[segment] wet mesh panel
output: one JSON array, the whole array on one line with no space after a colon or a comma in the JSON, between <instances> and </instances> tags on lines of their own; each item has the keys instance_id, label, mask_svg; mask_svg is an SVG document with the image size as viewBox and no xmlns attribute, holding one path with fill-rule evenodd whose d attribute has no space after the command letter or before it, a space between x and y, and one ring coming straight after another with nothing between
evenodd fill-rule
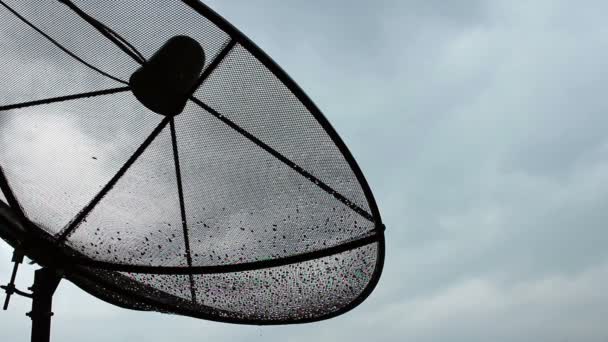
<instances>
[{"instance_id":1,"label":"wet mesh panel","mask_svg":"<svg viewBox=\"0 0 608 342\"><path fill-rule=\"evenodd\" d=\"M205 311L203 307L199 306L194 309L192 299L181 293L180 282L189 276L174 275L170 276L139 274L130 274L85 268L77 272L65 274L69 280L86 291L113 304L132 309L145 310L153 310L163 312L169 312L165 306L185 308L192 310ZM158 285L158 289L146 284L151 282Z\"/></svg>"},{"instance_id":2,"label":"wet mesh panel","mask_svg":"<svg viewBox=\"0 0 608 342\"><path fill-rule=\"evenodd\" d=\"M92 274L103 274L103 277L110 279L109 273L96 270L87 270L86 274L83 272L77 272L65 274L66 279L67 279L83 290L105 301L124 308L136 310L142 310L151 311L149 310L161 311L157 307L143 303L127 297L117 292L115 287L120 285L118 281L107 281L112 286L107 286L106 284L102 284L96 279L90 279L87 275ZM136 283L130 280L128 284L124 284L125 288L131 289L135 290ZM133 278L131 277L122 276L129 280ZM116 275L121 275L118 273L112 273Z\"/></svg>"},{"instance_id":3,"label":"wet mesh panel","mask_svg":"<svg viewBox=\"0 0 608 342\"><path fill-rule=\"evenodd\" d=\"M236 45L219 66L203 84L195 94L198 98L319 179L365 210L369 213L370 209L361 186L351 168L340 151L323 128L306 108L280 80L250 53L240 45Z\"/></svg>"},{"instance_id":4,"label":"wet mesh panel","mask_svg":"<svg viewBox=\"0 0 608 342\"><path fill-rule=\"evenodd\" d=\"M189 103L184 113L175 118L182 171L185 205L188 223L193 265L223 265L279 258L327 248L365 235L374 229L374 225L299 174L198 106Z\"/></svg>"},{"instance_id":5,"label":"wet mesh panel","mask_svg":"<svg viewBox=\"0 0 608 342\"><path fill-rule=\"evenodd\" d=\"M127 273L121 272L121 274L128 277L133 280L145 285L149 286L155 289L187 301L192 301L191 289L189 277L188 275L159 275L153 274Z\"/></svg>"},{"instance_id":6,"label":"wet mesh panel","mask_svg":"<svg viewBox=\"0 0 608 342\"><path fill-rule=\"evenodd\" d=\"M50 233L58 233L99 191L116 173L159 123L161 117L145 109L132 94L126 92L107 96L102 96L57 103L2 112L0 116L0 162L13 189L27 216Z\"/></svg>"},{"instance_id":7,"label":"wet mesh panel","mask_svg":"<svg viewBox=\"0 0 608 342\"><path fill-rule=\"evenodd\" d=\"M163 266L187 266L174 161L169 127L166 127L156 138L112 189L93 210L87 218L68 239L67 244L93 259L121 264Z\"/></svg>"},{"instance_id":8,"label":"wet mesh panel","mask_svg":"<svg viewBox=\"0 0 608 342\"><path fill-rule=\"evenodd\" d=\"M253 320L271 322L271 321L313 319L330 314L344 308L358 298L369 284L375 271L378 244L371 244L357 249L328 257L296 264L260 270L221 274L195 275L194 279L198 308L203 312L207 312L218 318ZM160 275L124 274L130 278L150 287L149 291L158 290L185 300L191 300L188 275ZM111 274L106 274L105 278L112 279Z\"/></svg>"},{"instance_id":9,"label":"wet mesh panel","mask_svg":"<svg viewBox=\"0 0 608 342\"><path fill-rule=\"evenodd\" d=\"M168 39L178 35L186 35L198 41L205 50L207 66L228 40L229 36L208 20L180 1L152 0L130 2L121 0L105 1L101 2L80 0L73 2L87 13L111 28L137 48L137 50L147 58L151 57ZM110 56L105 56L110 60Z\"/></svg>"},{"instance_id":10,"label":"wet mesh panel","mask_svg":"<svg viewBox=\"0 0 608 342\"><path fill-rule=\"evenodd\" d=\"M202 304L233 313L238 317L245 319L270 320L291 320L318 317L339 310L358 298L370 281L375 268L378 245L374 244L337 255L287 266L244 272L195 276L197 298Z\"/></svg>"},{"instance_id":11,"label":"wet mesh panel","mask_svg":"<svg viewBox=\"0 0 608 342\"><path fill-rule=\"evenodd\" d=\"M0 106L73 94L117 87L123 85L90 69L68 55L20 20L4 7L0 5L0 71ZM62 22L62 25L57 25L59 19L51 17L45 10L46 6L32 6L32 2L16 1L9 1L9 3L20 9L25 16L32 17L32 13L38 16L44 16L45 20L54 22L54 26L69 30L65 25L69 25L72 21ZM51 3L51 1L41 1L36 4ZM77 30L73 32L82 32L82 30ZM80 41L83 36L78 36Z\"/></svg>"}]
</instances>

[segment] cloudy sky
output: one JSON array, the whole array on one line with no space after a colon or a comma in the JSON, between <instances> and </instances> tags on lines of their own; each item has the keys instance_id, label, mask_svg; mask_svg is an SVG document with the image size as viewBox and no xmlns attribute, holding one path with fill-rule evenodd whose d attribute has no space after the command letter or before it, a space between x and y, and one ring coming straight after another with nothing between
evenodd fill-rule
<instances>
[{"instance_id":1,"label":"cloudy sky","mask_svg":"<svg viewBox=\"0 0 608 342\"><path fill-rule=\"evenodd\" d=\"M55 297L53 328L54 341L131 341L135 339L150 341L369 341L607 341L608 228L608 136L608 101L602 84L608 81L608 27L605 17L608 5L600 1L441 1L437 0L225 1L216 0L207 2L265 50L296 80L327 116L352 151L374 192L387 228L387 251L385 271L375 292L355 310L329 321L298 326L260 327L230 325L154 313L140 313L114 307L86 294L68 282L62 283ZM9 312L0 312L0 341L29 341L29 301L14 297ZM10 273L10 247L0 243L0 280L5 283ZM17 282L23 288L30 285L33 267L24 267Z\"/></svg>"}]
</instances>

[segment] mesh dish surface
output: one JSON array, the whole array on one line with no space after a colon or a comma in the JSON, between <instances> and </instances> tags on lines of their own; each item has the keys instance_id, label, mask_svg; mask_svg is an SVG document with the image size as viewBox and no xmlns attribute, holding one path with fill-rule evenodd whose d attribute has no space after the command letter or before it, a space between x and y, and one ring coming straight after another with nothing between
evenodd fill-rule
<instances>
[{"instance_id":1,"label":"mesh dish surface","mask_svg":"<svg viewBox=\"0 0 608 342\"><path fill-rule=\"evenodd\" d=\"M340 315L362 302L376 286L384 263L384 228L374 198L352 155L323 115L295 83L266 54L220 16L198 1L71 1L74 6L130 44L147 60L171 37L184 34L198 40L208 56L199 82L182 113L172 119L150 112L129 91L127 79L141 65L120 48L81 15L59 1L22 2L2 0L0 8L0 34L7 39L0 40L0 86L7 91L0 95L0 167L29 224L59 247L71 264L64 276L96 297L123 307L174 313L224 322L256 324L278 324L311 322ZM0 201L7 201L0 190Z\"/></svg>"}]
</instances>

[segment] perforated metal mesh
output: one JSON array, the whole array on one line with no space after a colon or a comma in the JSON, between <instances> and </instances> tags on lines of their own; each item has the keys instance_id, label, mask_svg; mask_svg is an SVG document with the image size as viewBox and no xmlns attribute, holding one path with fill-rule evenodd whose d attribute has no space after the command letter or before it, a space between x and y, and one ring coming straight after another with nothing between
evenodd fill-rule
<instances>
[{"instance_id":1,"label":"perforated metal mesh","mask_svg":"<svg viewBox=\"0 0 608 342\"><path fill-rule=\"evenodd\" d=\"M376 264L377 246L367 246L362 248L320 259L281 267L236 273L201 275L194 276L197 290L197 299L199 303L231 313L242 319L263 320L295 320L303 318L312 318L334 312L354 301L362 293L372 277Z\"/></svg>"},{"instance_id":2,"label":"perforated metal mesh","mask_svg":"<svg viewBox=\"0 0 608 342\"><path fill-rule=\"evenodd\" d=\"M285 321L316 317L333 313L351 302L361 295L373 275L376 264L377 246L371 245L326 258L274 268L243 272L222 274L195 275L194 282L196 289L196 304L215 310L223 317L254 321L275 320ZM172 295L187 301L191 299L189 276L179 275L159 275L128 273L122 273L126 277L145 285Z\"/></svg>"},{"instance_id":3,"label":"perforated metal mesh","mask_svg":"<svg viewBox=\"0 0 608 342\"><path fill-rule=\"evenodd\" d=\"M2 112L0 130L0 163L28 218L51 234L57 234L116 173L162 118L140 105L132 94L126 92L108 97L95 97L12 110Z\"/></svg>"},{"instance_id":4,"label":"perforated metal mesh","mask_svg":"<svg viewBox=\"0 0 608 342\"><path fill-rule=\"evenodd\" d=\"M16 103L97 90L120 86L120 84L95 72L70 57L17 17L3 6L0 6L0 55L1 59L0 68L1 75L0 80L0 106ZM80 21L78 17L71 14L69 19L60 20L61 16L49 15L60 5L62 9L61 13L70 14L56 1L44 1L44 5L34 5L30 2L12 0L3 2L9 5L29 20L36 20L36 24L42 24L46 27L53 27L61 32L53 36L63 44L69 44L75 42L88 45L84 39L77 39L76 31L81 38L81 33L91 29L86 25L81 23L78 28L68 26ZM75 51L82 53L95 50L98 59L104 55L98 52L107 50L83 46ZM125 58L121 55L117 62ZM65 32L75 32L69 35Z\"/></svg>"},{"instance_id":5,"label":"perforated metal mesh","mask_svg":"<svg viewBox=\"0 0 608 342\"><path fill-rule=\"evenodd\" d=\"M210 106L221 113L300 166L367 211L370 210L364 193L343 155L321 125L311 117L309 111L288 87L247 50L238 44L230 52L223 61L221 65L198 90L195 95Z\"/></svg>"},{"instance_id":6,"label":"perforated metal mesh","mask_svg":"<svg viewBox=\"0 0 608 342\"><path fill-rule=\"evenodd\" d=\"M373 224L296 172L199 107L191 105L177 119L178 142L184 185L185 206L190 229L190 239L194 265L232 264L278 258L327 248L370 233L374 228Z\"/></svg>"},{"instance_id":7,"label":"perforated metal mesh","mask_svg":"<svg viewBox=\"0 0 608 342\"><path fill-rule=\"evenodd\" d=\"M68 6L57 1L24 2L0 1L0 129L0 165L28 220L64 250L71 265L66 272L68 279L100 298L128 308L163 311L228 322L262 324L305 322L331 317L349 310L368 296L378 280L383 261L384 244L381 221L372 196L351 155L319 111L285 73L245 37L208 8L195 1L72 1ZM199 41L207 57L201 79L183 113L169 119L147 110L130 92L126 80L141 65L124 51L128 43L147 59L170 38L184 34Z\"/></svg>"},{"instance_id":8,"label":"perforated metal mesh","mask_svg":"<svg viewBox=\"0 0 608 342\"><path fill-rule=\"evenodd\" d=\"M187 266L174 164L172 156L171 139L169 131L165 129L160 134L99 204L95 208L69 239L67 244L92 258L115 263L161 266Z\"/></svg>"}]
</instances>

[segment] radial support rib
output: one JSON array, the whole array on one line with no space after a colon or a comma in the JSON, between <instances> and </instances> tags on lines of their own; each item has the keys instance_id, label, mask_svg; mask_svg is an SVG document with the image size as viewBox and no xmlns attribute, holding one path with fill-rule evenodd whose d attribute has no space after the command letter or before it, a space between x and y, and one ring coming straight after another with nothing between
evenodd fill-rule
<instances>
[{"instance_id":1,"label":"radial support rib","mask_svg":"<svg viewBox=\"0 0 608 342\"><path fill-rule=\"evenodd\" d=\"M72 259L73 264L88 267L121 272L157 274L173 274L180 275L187 274L191 275L214 274L242 272L285 266L323 258L343 253L375 243L382 241L384 237L383 231L379 232L375 231L371 233L359 238L320 250L280 258L248 262L239 264L227 265L199 266L188 267L131 265L119 264L95 260L85 257L76 257Z\"/></svg>"},{"instance_id":2,"label":"radial support rib","mask_svg":"<svg viewBox=\"0 0 608 342\"><path fill-rule=\"evenodd\" d=\"M197 82L190 93L193 94L212 73L219 65L233 48L236 44L236 40L231 39L223 48L214 59L207 67L202 73Z\"/></svg>"},{"instance_id":3,"label":"radial support rib","mask_svg":"<svg viewBox=\"0 0 608 342\"><path fill-rule=\"evenodd\" d=\"M0 111L4 111L29 107L46 104L61 102L78 99L118 93L127 91L131 90L129 86L125 86L127 87L122 87L102 90L70 95L50 98L39 100L31 101L8 105L0 106Z\"/></svg>"},{"instance_id":4,"label":"radial support rib","mask_svg":"<svg viewBox=\"0 0 608 342\"><path fill-rule=\"evenodd\" d=\"M57 0L66 5L73 11L101 33L104 36L134 60L140 64L142 64L145 62L145 58L137 50L137 49L123 38L100 22L86 13L77 6L70 0Z\"/></svg>"},{"instance_id":5,"label":"radial support rib","mask_svg":"<svg viewBox=\"0 0 608 342\"><path fill-rule=\"evenodd\" d=\"M192 260L190 247L186 212L183 191L183 184L182 182L180 165L176 132L174 118L171 118L170 122L170 126L174 160L176 177L179 198L181 218L182 220L183 235L188 268L192 268ZM188 274L190 283L191 294L193 303L196 303L196 293L194 285L193 274Z\"/></svg>"}]
</instances>

